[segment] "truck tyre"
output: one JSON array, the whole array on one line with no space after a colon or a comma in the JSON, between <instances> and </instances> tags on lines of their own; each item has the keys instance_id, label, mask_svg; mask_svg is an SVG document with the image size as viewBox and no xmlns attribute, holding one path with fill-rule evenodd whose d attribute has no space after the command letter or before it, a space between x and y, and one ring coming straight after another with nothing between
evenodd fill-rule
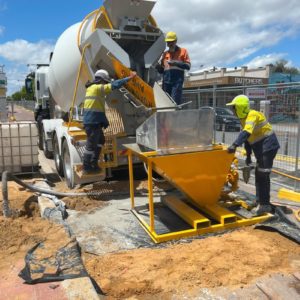
<instances>
[{"instance_id":1,"label":"truck tyre","mask_svg":"<svg viewBox=\"0 0 300 300\"><path fill-rule=\"evenodd\" d=\"M71 160L70 152L67 141L65 139L62 146L62 161L63 165L64 175L68 188L73 189L75 185L74 180L74 172Z\"/></svg>"},{"instance_id":2,"label":"truck tyre","mask_svg":"<svg viewBox=\"0 0 300 300\"><path fill-rule=\"evenodd\" d=\"M56 168L58 174L63 177L64 175L63 164L61 156L59 152L59 141L56 133L53 138L53 155Z\"/></svg>"},{"instance_id":3,"label":"truck tyre","mask_svg":"<svg viewBox=\"0 0 300 300\"><path fill-rule=\"evenodd\" d=\"M48 148L46 140L47 140L46 137L46 135L42 126L42 133L43 139L42 137L43 144L43 148L44 154L46 158L51 159L53 158L53 152L49 151Z\"/></svg>"}]
</instances>

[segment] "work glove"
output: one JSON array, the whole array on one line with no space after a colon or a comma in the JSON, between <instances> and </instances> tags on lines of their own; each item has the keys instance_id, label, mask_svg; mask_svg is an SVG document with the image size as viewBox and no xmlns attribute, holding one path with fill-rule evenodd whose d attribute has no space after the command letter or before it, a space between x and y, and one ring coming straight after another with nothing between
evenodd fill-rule
<instances>
[{"instance_id":1,"label":"work glove","mask_svg":"<svg viewBox=\"0 0 300 300\"><path fill-rule=\"evenodd\" d=\"M162 74L164 72L164 68L159 64L158 63L155 67L155 69L156 69L158 73Z\"/></svg>"},{"instance_id":2,"label":"work glove","mask_svg":"<svg viewBox=\"0 0 300 300\"><path fill-rule=\"evenodd\" d=\"M235 153L237 146L238 145L233 144L227 148L227 152L230 153Z\"/></svg>"},{"instance_id":3,"label":"work glove","mask_svg":"<svg viewBox=\"0 0 300 300\"><path fill-rule=\"evenodd\" d=\"M246 160L245 162L247 166L248 166L252 164L251 155L247 155Z\"/></svg>"}]
</instances>

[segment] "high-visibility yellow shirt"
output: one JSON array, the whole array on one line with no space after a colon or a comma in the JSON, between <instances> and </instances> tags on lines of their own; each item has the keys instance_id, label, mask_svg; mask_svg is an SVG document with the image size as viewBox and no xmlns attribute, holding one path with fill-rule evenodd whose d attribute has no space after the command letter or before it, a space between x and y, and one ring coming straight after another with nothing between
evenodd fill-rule
<instances>
[{"instance_id":1,"label":"high-visibility yellow shirt","mask_svg":"<svg viewBox=\"0 0 300 300\"><path fill-rule=\"evenodd\" d=\"M84 109L87 110L102 112L105 112L105 99L106 95L110 93L112 91L112 87L111 84L94 84L87 88L86 93L84 104Z\"/></svg>"},{"instance_id":2,"label":"high-visibility yellow shirt","mask_svg":"<svg viewBox=\"0 0 300 300\"><path fill-rule=\"evenodd\" d=\"M105 115L105 99L106 95L112 91L112 84L93 84L87 88L86 93L85 99L83 107L84 108L83 121L84 125L91 124L101 124L105 129L109 124L109 123Z\"/></svg>"},{"instance_id":3,"label":"high-visibility yellow shirt","mask_svg":"<svg viewBox=\"0 0 300 300\"><path fill-rule=\"evenodd\" d=\"M259 141L263 140L265 137L269 136L274 133L271 125L267 120L263 113L260 112L255 110L250 110L246 118L240 120L243 128L243 131L247 131L250 135L248 139L247 139L250 145L252 145Z\"/></svg>"}]
</instances>

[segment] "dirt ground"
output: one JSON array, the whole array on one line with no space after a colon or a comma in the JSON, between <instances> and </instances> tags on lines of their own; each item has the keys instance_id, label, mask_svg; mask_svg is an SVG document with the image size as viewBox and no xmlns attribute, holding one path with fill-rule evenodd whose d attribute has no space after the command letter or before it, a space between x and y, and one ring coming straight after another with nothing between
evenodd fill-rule
<instances>
[{"instance_id":1,"label":"dirt ground","mask_svg":"<svg viewBox=\"0 0 300 300\"><path fill-rule=\"evenodd\" d=\"M123 180L121 181L117 181L101 182L85 186L76 190L76 192L81 193L88 193L88 191L93 190L93 195L83 196L73 198L67 197L61 199L66 205L68 209L72 209L78 211L89 211L93 209L102 207L108 205L107 200L112 198L112 192L116 196L123 194L129 196L129 184L128 180ZM147 180L135 180L135 190L139 193L147 193ZM164 191L172 188L170 184L166 182L157 182L154 187L154 192L159 191ZM55 184L55 190L62 192L69 192L64 182L59 182Z\"/></svg>"},{"instance_id":2,"label":"dirt ground","mask_svg":"<svg viewBox=\"0 0 300 300\"><path fill-rule=\"evenodd\" d=\"M54 224L41 218L37 202L37 197L33 194L23 189L13 182L8 182L8 193L9 203L12 214L12 218L4 218L1 209L0 216L0 279L5 270L9 268L13 268L16 262L20 259L24 259L26 252L39 242L46 242L49 246L54 245L57 240L63 240L67 238L64 229L59 225ZM2 198L1 196L0 206L2 209Z\"/></svg>"},{"instance_id":3,"label":"dirt ground","mask_svg":"<svg viewBox=\"0 0 300 300\"><path fill-rule=\"evenodd\" d=\"M164 247L147 248L97 256L83 253L84 262L89 274L93 277L108 299L171 299L171 295L197 295L197 291L201 288L209 288L226 287L231 288L245 286L252 283L259 277L276 273L289 274L300 270L300 246L276 233L259 230L255 230L252 226L221 235L195 240L189 243L168 244ZM40 218L35 196L14 183L9 182L9 200L15 216L9 220L0 215L0 275L2 270L13 267L15 261L24 257L26 252L39 241L46 241L49 245L54 244L67 238L61 226L53 224ZM77 198L75 205L73 200L64 199L70 208L87 211L107 204L107 202L86 197ZM128 192L128 182L121 182L118 191L126 193L125 184ZM141 191L145 188L145 182L140 181L137 185ZM112 182L110 187L106 187L109 193L109 188L115 188L119 185ZM65 190L64 186L57 185L57 190ZM105 191L102 185L98 190ZM2 209L2 198L0 205Z\"/></svg>"},{"instance_id":4,"label":"dirt ground","mask_svg":"<svg viewBox=\"0 0 300 300\"><path fill-rule=\"evenodd\" d=\"M165 249L140 249L97 257L85 254L85 262L88 272L111 299L122 299L134 296L139 299L156 295L157 299L168 299L168 296L186 294L195 295L200 288L233 287L242 287L253 282L259 277L276 273L290 273L300 270L300 252L299 245L275 233L246 228L219 236L194 241L190 243L175 245Z\"/></svg>"}]
</instances>

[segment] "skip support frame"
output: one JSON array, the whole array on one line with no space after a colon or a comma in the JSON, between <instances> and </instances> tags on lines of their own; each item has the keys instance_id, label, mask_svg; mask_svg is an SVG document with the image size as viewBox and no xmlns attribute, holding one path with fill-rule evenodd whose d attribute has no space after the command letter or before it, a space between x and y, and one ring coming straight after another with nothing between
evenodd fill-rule
<instances>
[{"instance_id":1,"label":"skip support frame","mask_svg":"<svg viewBox=\"0 0 300 300\"><path fill-rule=\"evenodd\" d=\"M186 238L213 233L256 224L264 221L270 218L271 214L246 218L227 209L228 205L222 206L219 203L215 205L205 205L201 206L193 202L191 206L186 199L182 199L179 197L167 195L163 201L163 205L164 205L174 212L182 219L191 226L191 228L177 231L160 234L156 231L155 222L155 208L162 203L154 203L153 190L153 162L152 158L157 154L155 151L147 152L141 152L131 145L126 145L128 158L130 187L131 211L136 217L143 228L155 243L159 243L182 238ZM133 167L133 155L137 155L141 161L147 165L148 197L149 221L146 221L138 211L135 206L134 180ZM233 205L238 205L245 208L248 205L243 201L240 200L233 203Z\"/></svg>"}]
</instances>

